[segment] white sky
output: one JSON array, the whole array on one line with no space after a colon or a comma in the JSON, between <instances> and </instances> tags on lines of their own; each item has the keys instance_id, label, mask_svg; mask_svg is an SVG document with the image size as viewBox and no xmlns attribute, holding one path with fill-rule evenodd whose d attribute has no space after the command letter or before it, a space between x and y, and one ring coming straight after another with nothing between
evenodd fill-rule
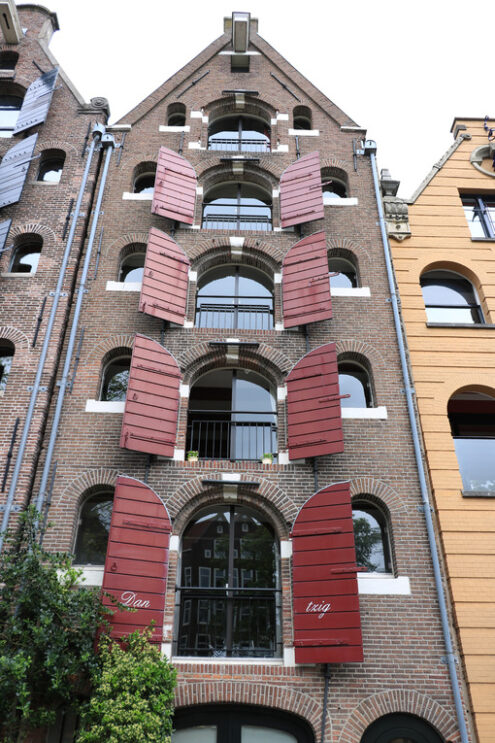
<instances>
[{"instance_id":1,"label":"white sky","mask_svg":"<svg viewBox=\"0 0 495 743\"><path fill-rule=\"evenodd\" d=\"M454 116L484 117L493 106L489 3L476 4L474 13L466 0L347 0L328 0L324 2L284 0L236 0L236 4L223 0L52 0L49 9L57 13L61 30L55 34L50 47L86 100L98 95L109 98L113 122L122 116L222 33L223 19L235 10L248 11L259 20L259 34L358 124L368 128L368 137L377 140L379 166L389 168L393 178L402 180L399 194L407 198L453 141L449 130Z\"/></svg>"}]
</instances>

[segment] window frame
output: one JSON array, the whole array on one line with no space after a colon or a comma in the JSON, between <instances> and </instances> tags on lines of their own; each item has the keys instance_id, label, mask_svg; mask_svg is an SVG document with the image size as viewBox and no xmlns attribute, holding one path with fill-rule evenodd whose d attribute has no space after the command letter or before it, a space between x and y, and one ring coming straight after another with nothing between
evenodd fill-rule
<instances>
[{"instance_id":1,"label":"window frame","mask_svg":"<svg viewBox=\"0 0 495 743\"><path fill-rule=\"evenodd\" d=\"M12 369L13 360L15 355L15 345L8 339L2 338L0 341L0 358L3 362L4 359L10 359L10 363L8 365L8 369L2 364L0 368L2 372L0 376L0 396L4 395Z\"/></svg>"},{"instance_id":2,"label":"window frame","mask_svg":"<svg viewBox=\"0 0 495 743\"><path fill-rule=\"evenodd\" d=\"M14 245L10 259L8 273L15 274L21 273L27 275L35 275L38 270L43 247L43 239L38 235L34 234L21 236ZM23 271L18 270L21 260L30 255L37 255L38 259L35 261L34 270Z\"/></svg>"},{"instance_id":3,"label":"window frame","mask_svg":"<svg viewBox=\"0 0 495 743\"><path fill-rule=\"evenodd\" d=\"M443 268L434 268L422 273L420 277L420 286L428 325L453 325L451 326L464 325L468 326L475 325L485 325L486 321L476 289L471 280L462 274L458 272ZM448 304L427 302L425 295L424 290L429 288L423 286L423 281L432 275L432 274L442 273L445 274L444 281L446 286L448 281L461 280L470 286L474 302L469 302L465 301L465 304ZM473 318L473 322L467 322L443 320L436 320L430 319L428 310L435 310L440 309L452 315L457 310L469 310ZM440 278L436 280L440 287L442 279ZM457 292L461 298L463 293ZM431 281L435 281L435 277L432 278Z\"/></svg>"},{"instance_id":4,"label":"window frame","mask_svg":"<svg viewBox=\"0 0 495 743\"><path fill-rule=\"evenodd\" d=\"M248 114L234 114L219 117L210 123L208 128L207 143L207 149L212 151L229 152L236 152L267 153L271 152L271 127L263 118ZM211 129L217 126L221 126L224 121L237 119L237 137L234 136L213 141L213 145L215 142L227 144L227 147L213 147L211 138L220 132L211 133ZM261 138L259 140L252 141L243 136L245 129L245 124L250 121L259 122L264 125L268 133L261 133L268 141ZM225 130L234 133L236 130ZM230 148L230 144L235 145Z\"/></svg>"},{"instance_id":5,"label":"window frame","mask_svg":"<svg viewBox=\"0 0 495 743\"><path fill-rule=\"evenodd\" d=\"M77 551L79 539L83 524L83 511L90 501L100 498L102 502L112 502L112 507L110 510L108 526L107 543L108 545L108 538L110 531L110 527L114 498L114 493L112 488L101 487L83 497L79 506L77 522L73 543L73 547L72 551L74 556L73 565L80 567L94 567L101 568L105 565L107 546L105 546L105 554L102 561L97 563L89 562L77 561Z\"/></svg>"},{"instance_id":6,"label":"window frame","mask_svg":"<svg viewBox=\"0 0 495 743\"><path fill-rule=\"evenodd\" d=\"M361 384L365 400L365 405L359 405L347 404L344 400L349 399L352 404L352 396L341 401L342 407L367 409L376 407L374 392L372 384L370 371L364 364L351 358L338 357L338 370L340 394L348 394L343 392L340 379L342 375L351 376ZM352 374L350 369L343 370L344 366L354 367L356 373ZM361 375L365 380L360 378Z\"/></svg>"},{"instance_id":7,"label":"window frame","mask_svg":"<svg viewBox=\"0 0 495 743\"><path fill-rule=\"evenodd\" d=\"M263 187L256 183L246 180L214 184L204 196L202 205L201 228L207 230L216 230L220 229L241 231L268 232L273 231L273 199ZM233 195L213 198L208 195L225 186L233 186ZM265 202L258 196L251 197L242 195L242 189L247 186L256 189L267 198ZM256 215L250 219L249 209L269 210L269 215L256 217ZM209 206L221 207L223 206L227 209L227 213L213 212L210 216L205 213ZM244 199L252 198L262 201L263 205L253 205L242 203ZM235 203L222 203L222 199L235 200Z\"/></svg>"},{"instance_id":8,"label":"window frame","mask_svg":"<svg viewBox=\"0 0 495 743\"><path fill-rule=\"evenodd\" d=\"M364 494L353 497L351 503L354 524L354 511L362 511L368 513L377 523L380 530L381 551L383 559L384 570L366 570L365 575L386 576L395 575L394 568L392 545L391 535L390 520L386 512L371 498ZM355 536L356 550L356 556L357 554L357 540ZM359 565L357 555L355 560Z\"/></svg>"},{"instance_id":9,"label":"window frame","mask_svg":"<svg viewBox=\"0 0 495 743\"><path fill-rule=\"evenodd\" d=\"M104 402L120 402L125 401L128 387L131 363L132 356L130 352L129 355L123 353L110 358L103 366L98 400ZM123 400L108 399L107 397L109 380L107 380L107 375L111 367L125 360L128 361L128 380L125 394ZM115 375L122 372L116 372L116 374L112 376L112 380ZM125 371L123 368L121 371Z\"/></svg>"},{"instance_id":10,"label":"window frame","mask_svg":"<svg viewBox=\"0 0 495 743\"><path fill-rule=\"evenodd\" d=\"M461 194L461 199L464 211L472 239L495 239L495 224L491 216L486 204L487 199L490 199L493 204L491 208L495 210L495 194ZM485 236L474 235L471 227L471 223L467 216L467 207L473 206L473 216L477 216L479 220L479 224ZM469 201L475 202L473 205L465 203Z\"/></svg>"}]
</instances>

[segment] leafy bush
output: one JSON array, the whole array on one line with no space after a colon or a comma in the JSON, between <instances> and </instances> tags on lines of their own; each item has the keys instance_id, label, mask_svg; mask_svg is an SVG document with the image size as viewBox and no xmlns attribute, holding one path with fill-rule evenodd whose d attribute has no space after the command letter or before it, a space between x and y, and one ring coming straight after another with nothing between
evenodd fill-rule
<instances>
[{"instance_id":1,"label":"leafy bush","mask_svg":"<svg viewBox=\"0 0 495 743\"><path fill-rule=\"evenodd\" d=\"M102 637L100 643L101 669L94 674L92 695L82 719L81 731L77 739L78 743L166 743L172 731L173 693L175 685L175 670L161 654L158 648L149 642L151 629L142 634L135 632L129 635L122 647L106 637Z\"/></svg>"}]
</instances>

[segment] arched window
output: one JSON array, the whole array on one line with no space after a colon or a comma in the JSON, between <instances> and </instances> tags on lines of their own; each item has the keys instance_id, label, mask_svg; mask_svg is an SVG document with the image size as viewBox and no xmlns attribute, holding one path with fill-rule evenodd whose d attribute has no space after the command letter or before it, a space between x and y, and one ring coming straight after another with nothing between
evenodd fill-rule
<instances>
[{"instance_id":1,"label":"arched window","mask_svg":"<svg viewBox=\"0 0 495 743\"><path fill-rule=\"evenodd\" d=\"M252 268L231 265L212 269L202 276L198 284L196 311L196 326L201 328L244 329L269 330L273 328L273 284L261 271Z\"/></svg>"},{"instance_id":2,"label":"arched window","mask_svg":"<svg viewBox=\"0 0 495 743\"><path fill-rule=\"evenodd\" d=\"M437 323L467 324L484 323L482 311L473 286L466 278L454 272L445 270L434 270L421 275L421 285L428 322Z\"/></svg>"},{"instance_id":3,"label":"arched window","mask_svg":"<svg viewBox=\"0 0 495 743\"><path fill-rule=\"evenodd\" d=\"M103 376L100 399L104 401L124 401L126 397L131 359L130 355L126 355L120 357L114 358L105 366Z\"/></svg>"},{"instance_id":4,"label":"arched window","mask_svg":"<svg viewBox=\"0 0 495 743\"><path fill-rule=\"evenodd\" d=\"M312 130L312 118L311 111L308 107L304 106L296 106L293 111L293 128L299 130Z\"/></svg>"},{"instance_id":5,"label":"arched window","mask_svg":"<svg viewBox=\"0 0 495 743\"><path fill-rule=\"evenodd\" d=\"M331 288L354 288L358 286L358 280L356 267L351 260L341 257L329 255L328 265L330 276L330 284Z\"/></svg>"},{"instance_id":6,"label":"arched window","mask_svg":"<svg viewBox=\"0 0 495 743\"><path fill-rule=\"evenodd\" d=\"M349 395L349 397L341 400L342 407L357 408L364 408L373 406L372 394L370 380L368 372L366 368L357 362L343 359L339 360L338 366L339 376L339 386L341 395Z\"/></svg>"},{"instance_id":7,"label":"arched window","mask_svg":"<svg viewBox=\"0 0 495 743\"><path fill-rule=\"evenodd\" d=\"M407 714L391 714L380 718L371 724L365 732L360 743L443 743L443 739L438 734L427 722L415 716Z\"/></svg>"},{"instance_id":8,"label":"arched window","mask_svg":"<svg viewBox=\"0 0 495 743\"><path fill-rule=\"evenodd\" d=\"M490 394L474 391L466 390L453 395L448 404L448 414L464 491L485 493L489 491L495 493L495 390Z\"/></svg>"},{"instance_id":9,"label":"arched window","mask_svg":"<svg viewBox=\"0 0 495 743\"><path fill-rule=\"evenodd\" d=\"M61 177L66 155L63 150L55 149L50 149L42 152L40 162L37 179L39 181L53 183L58 183Z\"/></svg>"},{"instance_id":10,"label":"arched window","mask_svg":"<svg viewBox=\"0 0 495 743\"><path fill-rule=\"evenodd\" d=\"M34 234L20 236L16 241L11 261L10 268L10 273L25 273L32 274L36 273L38 266L43 243L41 236Z\"/></svg>"},{"instance_id":11,"label":"arched window","mask_svg":"<svg viewBox=\"0 0 495 743\"><path fill-rule=\"evenodd\" d=\"M156 172L156 163L150 162L142 162L135 168L133 176L133 193L147 195L153 195Z\"/></svg>"},{"instance_id":12,"label":"arched window","mask_svg":"<svg viewBox=\"0 0 495 743\"><path fill-rule=\"evenodd\" d=\"M134 252L124 257L120 265L119 274L119 282L142 282L144 270L145 252Z\"/></svg>"},{"instance_id":13,"label":"arched window","mask_svg":"<svg viewBox=\"0 0 495 743\"><path fill-rule=\"evenodd\" d=\"M272 199L260 186L245 182L239 183L231 182L211 188L205 196L203 203L203 218L202 225L203 229L221 229L266 231L272 229Z\"/></svg>"},{"instance_id":14,"label":"arched window","mask_svg":"<svg viewBox=\"0 0 495 743\"><path fill-rule=\"evenodd\" d=\"M174 730L170 743L242 743L315 743L315 738L310 726L306 721L296 715L267 707L258 707L247 705L220 704L177 709L174 716Z\"/></svg>"},{"instance_id":15,"label":"arched window","mask_svg":"<svg viewBox=\"0 0 495 743\"><path fill-rule=\"evenodd\" d=\"M15 351L15 346L11 341L4 339L0 339L0 393L2 396L5 391Z\"/></svg>"},{"instance_id":16,"label":"arched window","mask_svg":"<svg viewBox=\"0 0 495 743\"><path fill-rule=\"evenodd\" d=\"M0 54L0 70L7 72L8 71L14 71L19 57L18 53L11 51L2 51Z\"/></svg>"},{"instance_id":17,"label":"arched window","mask_svg":"<svg viewBox=\"0 0 495 743\"><path fill-rule=\"evenodd\" d=\"M215 120L210 126L208 132L208 148L212 150L258 152L270 152L270 127L264 120L249 116L231 116Z\"/></svg>"},{"instance_id":18,"label":"arched window","mask_svg":"<svg viewBox=\"0 0 495 743\"><path fill-rule=\"evenodd\" d=\"M357 566L365 568L370 572L387 573L392 573L390 544L387 525L387 520L384 514L380 509L364 496L353 499L352 509Z\"/></svg>"},{"instance_id":19,"label":"arched window","mask_svg":"<svg viewBox=\"0 0 495 743\"><path fill-rule=\"evenodd\" d=\"M15 127L20 109L21 109L23 101L23 97L14 93L10 94L6 93L2 93L0 96L0 138L8 138L13 136L13 131Z\"/></svg>"},{"instance_id":20,"label":"arched window","mask_svg":"<svg viewBox=\"0 0 495 743\"><path fill-rule=\"evenodd\" d=\"M185 126L186 122L186 108L184 104L179 102L169 104L167 111L167 126L177 126L181 127Z\"/></svg>"},{"instance_id":21,"label":"arched window","mask_svg":"<svg viewBox=\"0 0 495 743\"><path fill-rule=\"evenodd\" d=\"M333 199L348 198L347 174L341 168L333 167L327 167L322 169L321 173L322 185L322 193L324 198Z\"/></svg>"},{"instance_id":22,"label":"arched window","mask_svg":"<svg viewBox=\"0 0 495 743\"><path fill-rule=\"evenodd\" d=\"M74 562L78 565L104 565L105 561L110 524L113 505L113 491L104 490L91 495L85 499L81 507L74 550Z\"/></svg>"},{"instance_id":23,"label":"arched window","mask_svg":"<svg viewBox=\"0 0 495 743\"><path fill-rule=\"evenodd\" d=\"M189 524L183 533L179 593L180 612L177 639L177 654L183 656L246 657L275 657L281 655L280 613L279 546L272 526L262 514L244 506L222 504L199 513Z\"/></svg>"},{"instance_id":24,"label":"arched window","mask_svg":"<svg viewBox=\"0 0 495 743\"><path fill-rule=\"evenodd\" d=\"M187 451L198 451L201 458L214 459L247 460L260 460L264 453L277 454L277 437L276 394L266 379L257 373L240 369L224 369L210 372L201 377L192 388L190 393L187 435Z\"/></svg>"}]
</instances>

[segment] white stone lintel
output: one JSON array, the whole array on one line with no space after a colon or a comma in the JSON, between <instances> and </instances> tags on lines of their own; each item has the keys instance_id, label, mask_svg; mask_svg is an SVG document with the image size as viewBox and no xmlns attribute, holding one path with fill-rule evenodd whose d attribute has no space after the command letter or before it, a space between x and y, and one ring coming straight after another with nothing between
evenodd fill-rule
<instances>
[{"instance_id":1,"label":"white stone lintel","mask_svg":"<svg viewBox=\"0 0 495 743\"><path fill-rule=\"evenodd\" d=\"M295 651L294 647L283 647L283 662L285 667L295 667Z\"/></svg>"},{"instance_id":2,"label":"white stone lintel","mask_svg":"<svg viewBox=\"0 0 495 743\"><path fill-rule=\"evenodd\" d=\"M185 320L183 326L185 328L193 328L194 326L194 322L189 320Z\"/></svg>"},{"instance_id":3,"label":"white stone lintel","mask_svg":"<svg viewBox=\"0 0 495 743\"><path fill-rule=\"evenodd\" d=\"M175 448L174 451L173 460L176 461L184 461L185 457L185 450L183 449Z\"/></svg>"},{"instance_id":4,"label":"white stone lintel","mask_svg":"<svg viewBox=\"0 0 495 743\"><path fill-rule=\"evenodd\" d=\"M123 200L149 201L151 201L154 195L146 193L141 193L123 192L122 197Z\"/></svg>"},{"instance_id":5,"label":"white stone lintel","mask_svg":"<svg viewBox=\"0 0 495 743\"><path fill-rule=\"evenodd\" d=\"M136 292L140 292L142 287L142 282L127 282L107 281L106 286L106 291Z\"/></svg>"},{"instance_id":6,"label":"white stone lintel","mask_svg":"<svg viewBox=\"0 0 495 743\"><path fill-rule=\"evenodd\" d=\"M276 152L281 152L285 153L289 152L289 146L286 144L279 144L276 148L271 151Z\"/></svg>"},{"instance_id":7,"label":"white stone lintel","mask_svg":"<svg viewBox=\"0 0 495 743\"><path fill-rule=\"evenodd\" d=\"M289 454L287 450L283 450L285 451L279 451L278 454L278 464L284 465L288 465L290 461L289 458Z\"/></svg>"},{"instance_id":8,"label":"white stone lintel","mask_svg":"<svg viewBox=\"0 0 495 743\"><path fill-rule=\"evenodd\" d=\"M280 554L281 558L285 558L287 559L291 557L293 552L292 545L292 540L280 540Z\"/></svg>"},{"instance_id":9,"label":"white stone lintel","mask_svg":"<svg viewBox=\"0 0 495 743\"><path fill-rule=\"evenodd\" d=\"M380 407L367 408L342 407L342 419L373 419L377 420L382 419L384 420L388 418L388 415L386 406L378 406Z\"/></svg>"},{"instance_id":10,"label":"white stone lintel","mask_svg":"<svg viewBox=\"0 0 495 743\"><path fill-rule=\"evenodd\" d=\"M355 297L371 297L370 287L352 287L348 288L344 287L331 287L331 293L332 297L336 296Z\"/></svg>"},{"instance_id":11,"label":"white stone lintel","mask_svg":"<svg viewBox=\"0 0 495 743\"><path fill-rule=\"evenodd\" d=\"M189 273L188 275L189 281L194 282L198 281L197 280L197 271L190 269L189 268Z\"/></svg>"},{"instance_id":12,"label":"white stone lintel","mask_svg":"<svg viewBox=\"0 0 495 743\"><path fill-rule=\"evenodd\" d=\"M171 552L173 551L177 552L179 551L180 543L180 539L179 535L171 535L170 538L169 547L169 551Z\"/></svg>"},{"instance_id":13,"label":"white stone lintel","mask_svg":"<svg viewBox=\"0 0 495 743\"><path fill-rule=\"evenodd\" d=\"M287 397L287 387L286 385L282 385L277 387L277 400L280 401L284 401Z\"/></svg>"},{"instance_id":14,"label":"white stone lintel","mask_svg":"<svg viewBox=\"0 0 495 743\"><path fill-rule=\"evenodd\" d=\"M193 150L206 150L206 147L202 147L200 142L189 142L188 145L188 149Z\"/></svg>"},{"instance_id":15,"label":"white stone lintel","mask_svg":"<svg viewBox=\"0 0 495 743\"><path fill-rule=\"evenodd\" d=\"M204 192L203 186L197 186L196 189L196 194L201 196L202 194L203 196L203 190Z\"/></svg>"},{"instance_id":16,"label":"white stone lintel","mask_svg":"<svg viewBox=\"0 0 495 743\"><path fill-rule=\"evenodd\" d=\"M283 322L277 322L276 321L274 330L279 332L281 331L284 331L284 326Z\"/></svg>"},{"instance_id":17,"label":"white stone lintel","mask_svg":"<svg viewBox=\"0 0 495 743\"><path fill-rule=\"evenodd\" d=\"M240 473L230 472L225 472L221 473L221 480L224 481L231 481L240 482L241 480L241 475Z\"/></svg>"},{"instance_id":18,"label":"white stone lintel","mask_svg":"<svg viewBox=\"0 0 495 743\"><path fill-rule=\"evenodd\" d=\"M104 401L100 400L88 399L86 402L85 412L108 413L123 413L125 406L125 401Z\"/></svg>"},{"instance_id":19,"label":"white stone lintel","mask_svg":"<svg viewBox=\"0 0 495 743\"><path fill-rule=\"evenodd\" d=\"M279 189L273 189L272 192L272 197L275 198L279 198Z\"/></svg>"},{"instance_id":20,"label":"white stone lintel","mask_svg":"<svg viewBox=\"0 0 495 743\"><path fill-rule=\"evenodd\" d=\"M288 134L291 135L301 137L305 137L303 136L310 137L314 137L319 136L319 130L314 130L290 129L289 127Z\"/></svg>"},{"instance_id":21,"label":"white stone lintel","mask_svg":"<svg viewBox=\"0 0 495 743\"><path fill-rule=\"evenodd\" d=\"M190 385L180 383L180 397L187 398L189 397L190 391Z\"/></svg>"},{"instance_id":22,"label":"white stone lintel","mask_svg":"<svg viewBox=\"0 0 495 743\"><path fill-rule=\"evenodd\" d=\"M245 238L243 237L234 236L230 236L229 240L230 242L230 246L236 248L241 248L243 247L245 242Z\"/></svg>"},{"instance_id":23,"label":"white stone lintel","mask_svg":"<svg viewBox=\"0 0 495 743\"><path fill-rule=\"evenodd\" d=\"M229 51L221 51L220 50L219 55L230 56L260 56L261 54L260 52L256 51L236 52L231 50Z\"/></svg>"},{"instance_id":24,"label":"white stone lintel","mask_svg":"<svg viewBox=\"0 0 495 743\"><path fill-rule=\"evenodd\" d=\"M274 283L276 284L280 284L282 281L282 274L280 273L274 273Z\"/></svg>"},{"instance_id":25,"label":"white stone lintel","mask_svg":"<svg viewBox=\"0 0 495 743\"><path fill-rule=\"evenodd\" d=\"M203 118L203 112L201 111L191 111L190 113L190 117L191 119L196 118Z\"/></svg>"},{"instance_id":26,"label":"white stone lintel","mask_svg":"<svg viewBox=\"0 0 495 743\"><path fill-rule=\"evenodd\" d=\"M74 565L73 567L82 571L81 575L78 580L78 582L85 586L101 586L103 582L104 570L104 566L82 566Z\"/></svg>"},{"instance_id":27,"label":"white stone lintel","mask_svg":"<svg viewBox=\"0 0 495 743\"><path fill-rule=\"evenodd\" d=\"M324 195L323 200L324 206L338 207L353 206L358 206L358 197L340 198L336 198L329 196Z\"/></svg>"},{"instance_id":28,"label":"white stone lintel","mask_svg":"<svg viewBox=\"0 0 495 743\"><path fill-rule=\"evenodd\" d=\"M190 127L189 125L181 126L174 126L160 125L159 128L159 132L186 132L186 133L190 132Z\"/></svg>"}]
</instances>

